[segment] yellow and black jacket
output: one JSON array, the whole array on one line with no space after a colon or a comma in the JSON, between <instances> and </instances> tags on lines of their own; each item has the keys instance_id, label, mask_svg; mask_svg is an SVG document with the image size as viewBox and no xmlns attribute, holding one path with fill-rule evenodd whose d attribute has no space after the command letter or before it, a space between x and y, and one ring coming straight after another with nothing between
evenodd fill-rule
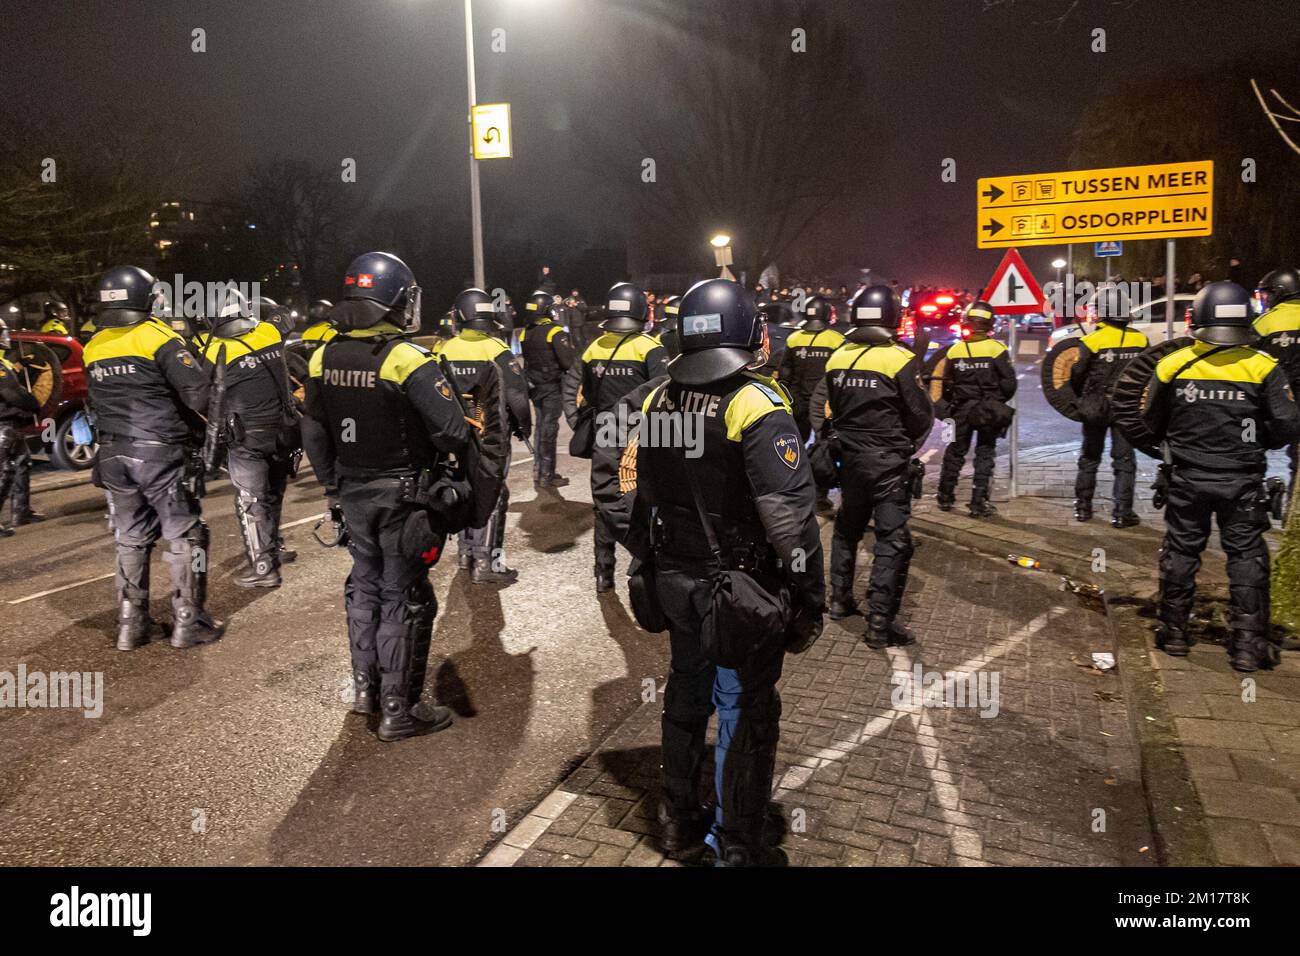
<instances>
[{"instance_id":1,"label":"yellow and black jacket","mask_svg":"<svg viewBox=\"0 0 1300 956\"><path fill-rule=\"evenodd\" d=\"M844 343L844 335L832 329L810 332L801 329L790 334L785 343L785 353L778 370L778 378L789 390L793 400L796 413L802 415L806 414L814 392L821 381L830 355Z\"/></svg>"},{"instance_id":2,"label":"yellow and black jacket","mask_svg":"<svg viewBox=\"0 0 1300 956\"><path fill-rule=\"evenodd\" d=\"M1300 387L1300 300L1293 299L1282 302L1255 320L1254 329L1262 338L1257 347L1277 359L1288 377L1293 389Z\"/></svg>"},{"instance_id":3,"label":"yellow and black jacket","mask_svg":"<svg viewBox=\"0 0 1300 956\"><path fill-rule=\"evenodd\" d=\"M494 364L499 371L502 391L507 408L511 433L527 436L531 433L531 412L526 381L507 346L498 339L486 333L472 329L467 329L443 343L434 355L446 362L451 374L452 383L460 395L468 395L474 390L485 365Z\"/></svg>"},{"instance_id":4,"label":"yellow and black jacket","mask_svg":"<svg viewBox=\"0 0 1300 956\"><path fill-rule=\"evenodd\" d=\"M819 607L824 596L823 559L815 512L815 489L786 391L771 379L752 373L741 373L712 384L688 387L669 380L651 390L643 405L642 435L661 437L643 440L637 451L637 515L655 514L655 543L669 558L690 561L708 560L709 552L695 505L687 468L697 481L704 503L724 548L744 549L766 542L774 556L784 562L783 572L807 603ZM689 417L700 427L691 440L660 440ZM802 556L792 563L790 555Z\"/></svg>"},{"instance_id":5,"label":"yellow and black jacket","mask_svg":"<svg viewBox=\"0 0 1300 956\"><path fill-rule=\"evenodd\" d=\"M288 390L288 380L281 334L271 322L262 321L246 334L229 338L209 336L204 339L201 357L210 377L212 369L219 357L224 356L225 370L225 395L223 411L237 416L242 424L249 427L279 426L283 418Z\"/></svg>"},{"instance_id":6,"label":"yellow and black jacket","mask_svg":"<svg viewBox=\"0 0 1300 956\"><path fill-rule=\"evenodd\" d=\"M1005 401L1014 396L1017 384L1014 370L1006 346L994 339L985 337L980 339L958 342L948 348L943 376L942 398L956 410L964 405L989 399Z\"/></svg>"},{"instance_id":7,"label":"yellow and black jacket","mask_svg":"<svg viewBox=\"0 0 1300 956\"><path fill-rule=\"evenodd\" d=\"M341 333L310 355L302 428L304 445L316 475L330 495L336 493L340 478L364 479L411 474L436 465L439 454L463 450L468 432L462 408L433 354L403 338L400 329L383 322L373 328Z\"/></svg>"},{"instance_id":8,"label":"yellow and black jacket","mask_svg":"<svg viewBox=\"0 0 1300 956\"><path fill-rule=\"evenodd\" d=\"M191 354L181 336L160 321L150 319L133 325L100 329L86 345L83 354L90 402L100 443L131 439L176 444L188 441L198 420L188 412L205 414L209 389L208 377Z\"/></svg>"},{"instance_id":9,"label":"yellow and black jacket","mask_svg":"<svg viewBox=\"0 0 1300 956\"><path fill-rule=\"evenodd\" d=\"M820 432L824 415L831 420L846 454L861 453L873 473L885 473L907 463L933 423L933 406L919 380L919 361L913 352L896 342L869 344L847 341L828 358L823 379L813 397L811 411L813 428Z\"/></svg>"},{"instance_id":10,"label":"yellow and black jacket","mask_svg":"<svg viewBox=\"0 0 1300 956\"><path fill-rule=\"evenodd\" d=\"M574 363L575 351L568 333L550 318L542 318L520 332L520 342L525 371L529 385L533 387L558 385L567 371Z\"/></svg>"},{"instance_id":11,"label":"yellow and black jacket","mask_svg":"<svg viewBox=\"0 0 1300 956\"><path fill-rule=\"evenodd\" d=\"M40 403L24 385L18 370L6 359L0 350L0 424L11 425L30 424L34 414L38 414L41 408Z\"/></svg>"},{"instance_id":12,"label":"yellow and black jacket","mask_svg":"<svg viewBox=\"0 0 1300 956\"><path fill-rule=\"evenodd\" d=\"M1219 348L1200 341L1167 355L1156 366L1143 411L1143 421L1158 440L1167 442L1174 465L1207 472L1263 475L1266 469L1265 450L1282 446L1300 438L1300 414L1285 375L1275 358L1246 346Z\"/></svg>"},{"instance_id":13,"label":"yellow and black jacket","mask_svg":"<svg viewBox=\"0 0 1300 956\"><path fill-rule=\"evenodd\" d=\"M44 321L40 328L40 332L46 334L51 334L63 336L68 336L71 334L63 319L53 318Z\"/></svg>"},{"instance_id":14,"label":"yellow and black jacket","mask_svg":"<svg viewBox=\"0 0 1300 956\"><path fill-rule=\"evenodd\" d=\"M328 342L339 334L329 322L321 321L308 326L302 333L301 340L305 342L318 343Z\"/></svg>"},{"instance_id":15,"label":"yellow and black jacket","mask_svg":"<svg viewBox=\"0 0 1300 956\"><path fill-rule=\"evenodd\" d=\"M566 418L572 422L580 405L591 405L596 415L611 410L623 396L640 385L667 372L667 355L662 345L653 337L640 332L622 333L606 332L590 344L579 361L573 364L564 377L564 402Z\"/></svg>"},{"instance_id":16,"label":"yellow and black jacket","mask_svg":"<svg viewBox=\"0 0 1300 956\"><path fill-rule=\"evenodd\" d=\"M1148 341L1142 333L1103 321L1098 328L1081 340L1081 352L1070 373L1071 384L1076 394L1082 398L1095 394L1106 395L1129 363L1147 347Z\"/></svg>"}]
</instances>

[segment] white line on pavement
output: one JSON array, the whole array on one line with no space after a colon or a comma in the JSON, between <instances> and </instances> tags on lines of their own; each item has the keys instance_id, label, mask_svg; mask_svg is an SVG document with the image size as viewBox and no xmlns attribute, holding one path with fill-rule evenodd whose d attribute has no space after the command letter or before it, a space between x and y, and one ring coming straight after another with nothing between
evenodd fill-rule
<instances>
[{"instance_id":1,"label":"white line on pavement","mask_svg":"<svg viewBox=\"0 0 1300 956\"><path fill-rule=\"evenodd\" d=\"M109 573L43 591L21 598L8 601L9 605L18 605L38 598L73 589L88 584L115 577L115 571Z\"/></svg>"},{"instance_id":2,"label":"white line on pavement","mask_svg":"<svg viewBox=\"0 0 1300 956\"><path fill-rule=\"evenodd\" d=\"M902 709L892 709L870 720L859 729L852 739L835 742L812 756L801 759L798 765L792 766L775 784L773 789L796 789L807 783L816 770L834 761L849 757L864 743L879 735L902 716L916 713L918 708L911 707ZM1066 612L1064 608L1056 607L1034 619L1016 632L974 657L951 669L958 672L972 672L990 663L1047 626L1052 619ZM895 664L895 670L910 671L913 664L911 657L899 648L890 652L891 663Z\"/></svg>"}]
</instances>

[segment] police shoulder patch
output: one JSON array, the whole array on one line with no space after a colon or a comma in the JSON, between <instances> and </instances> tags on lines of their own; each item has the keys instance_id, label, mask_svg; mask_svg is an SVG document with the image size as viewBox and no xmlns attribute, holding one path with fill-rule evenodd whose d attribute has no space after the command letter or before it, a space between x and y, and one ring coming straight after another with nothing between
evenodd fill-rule
<instances>
[{"instance_id":1,"label":"police shoulder patch","mask_svg":"<svg viewBox=\"0 0 1300 956\"><path fill-rule=\"evenodd\" d=\"M800 460L800 451L803 444L796 434L782 434L773 440L774 447L778 456L782 463L792 470L796 470Z\"/></svg>"},{"instance_id":2,"label":"police shoulder patch","mask_svg":"<svg viewBox=\"0 0 1300 956\"><path fill-rule=\"evenodd\" d=\"M444 399L449 401L453 398L451 388L445 377L440 376L435 386L436 392Z\"/></svg>"},{"instance_id":3,"label":"police shoulder patch","mask_svg":"<svg viewBox=\"0 0 1300 956\"><path fill-rule=\"evenodd\" d=\"M184 365L188 367L193 367L194 363L190 353L185 349L180 349L177 354L179 361Z\"/></svg>"}]
</instances>

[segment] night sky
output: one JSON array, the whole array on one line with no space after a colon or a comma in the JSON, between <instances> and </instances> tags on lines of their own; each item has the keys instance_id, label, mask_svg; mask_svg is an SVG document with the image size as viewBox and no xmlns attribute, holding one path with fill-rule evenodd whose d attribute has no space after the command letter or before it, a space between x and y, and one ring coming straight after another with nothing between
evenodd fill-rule
<instances>
[{"instance_id":1,"label":"night sky","mask_svg":"<svg viewBox=\"0 0 1300 956\"><path fill-rule=\"evenodd\" d=\"M449 230L468 230L463 4L453 0L46 0L7 8L0 71L7 103L49 120L88 143L113 124L146 125L188 149L198 163L181 191L199 199L214 195L250 161L264 156L358 161L359 176L372 202L407 207L432 202ZM1220 0L1081 0L1064 22L1054 19L1070 2L1018 0L986 8L986 0L874 0L817 4L817 16L846 21L856 41L855 71L884 120L878 128L827 131L874 158L866 203L838 211L818 228L835 232L858 263L907 278L975 285L990 272L1000 253L974 250L974 194L978 176L1064 169L1074 125L1102 79L1137 71L1226 59L1269 44L1300 40L1294 0L1224 3ZM615 32L637 31L647 44L675 42L634 3L591 0L475 0L479 102L511 101L516 158L484 169L484 202L490 228L545 232L547 219L563 215L594 235L619 232L594 197L600 176L575 161L584 146L570 135L574 121L603 91L588 54ZM932 262L899 262L900 236L940 232ZM1107 28L1108 53L1089 52L1090 31ZM958 160L958 182L940 182L942 158ZM207 29L207 53L192 54L190 30ZM507 53L490 52L491 29L506 29ZM1054 258L1055 250L1028 250L1032 267ZM805 25L814 54L818 22Z\"/></svg>"}]
</instances>

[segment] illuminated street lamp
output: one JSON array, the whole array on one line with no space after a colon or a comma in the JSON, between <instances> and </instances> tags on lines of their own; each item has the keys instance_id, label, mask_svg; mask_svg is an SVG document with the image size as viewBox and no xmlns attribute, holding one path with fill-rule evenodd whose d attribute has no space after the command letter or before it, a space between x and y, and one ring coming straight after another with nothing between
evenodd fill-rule
<instances>
[{"instance_id":1,"label":"illuminated street lamp","mask_svg":"<svg viewBox=\"0 0 1300 956\"><path fill-rule=\"evenodd\" d=\"M1058 257L1050 264L1056 269L1057 275L1057 282L1060 283L1061 279L1061 270L1066 267L1067 264L1065 259Z\"/></svg>"},{"instance_id":2,"label":"illuminated street lamp","mask_svg":"<svg viewBox=\"0 0 1300 956\"><path fill-rule=\"evenodd\" d=\"M731 244L731 237L723 232L713 236L710 240L710 244L715 248L715 264L720 267L720 277L734 281L734 276L728 267L733 263Z\"/></svg>"}]
</instances>

